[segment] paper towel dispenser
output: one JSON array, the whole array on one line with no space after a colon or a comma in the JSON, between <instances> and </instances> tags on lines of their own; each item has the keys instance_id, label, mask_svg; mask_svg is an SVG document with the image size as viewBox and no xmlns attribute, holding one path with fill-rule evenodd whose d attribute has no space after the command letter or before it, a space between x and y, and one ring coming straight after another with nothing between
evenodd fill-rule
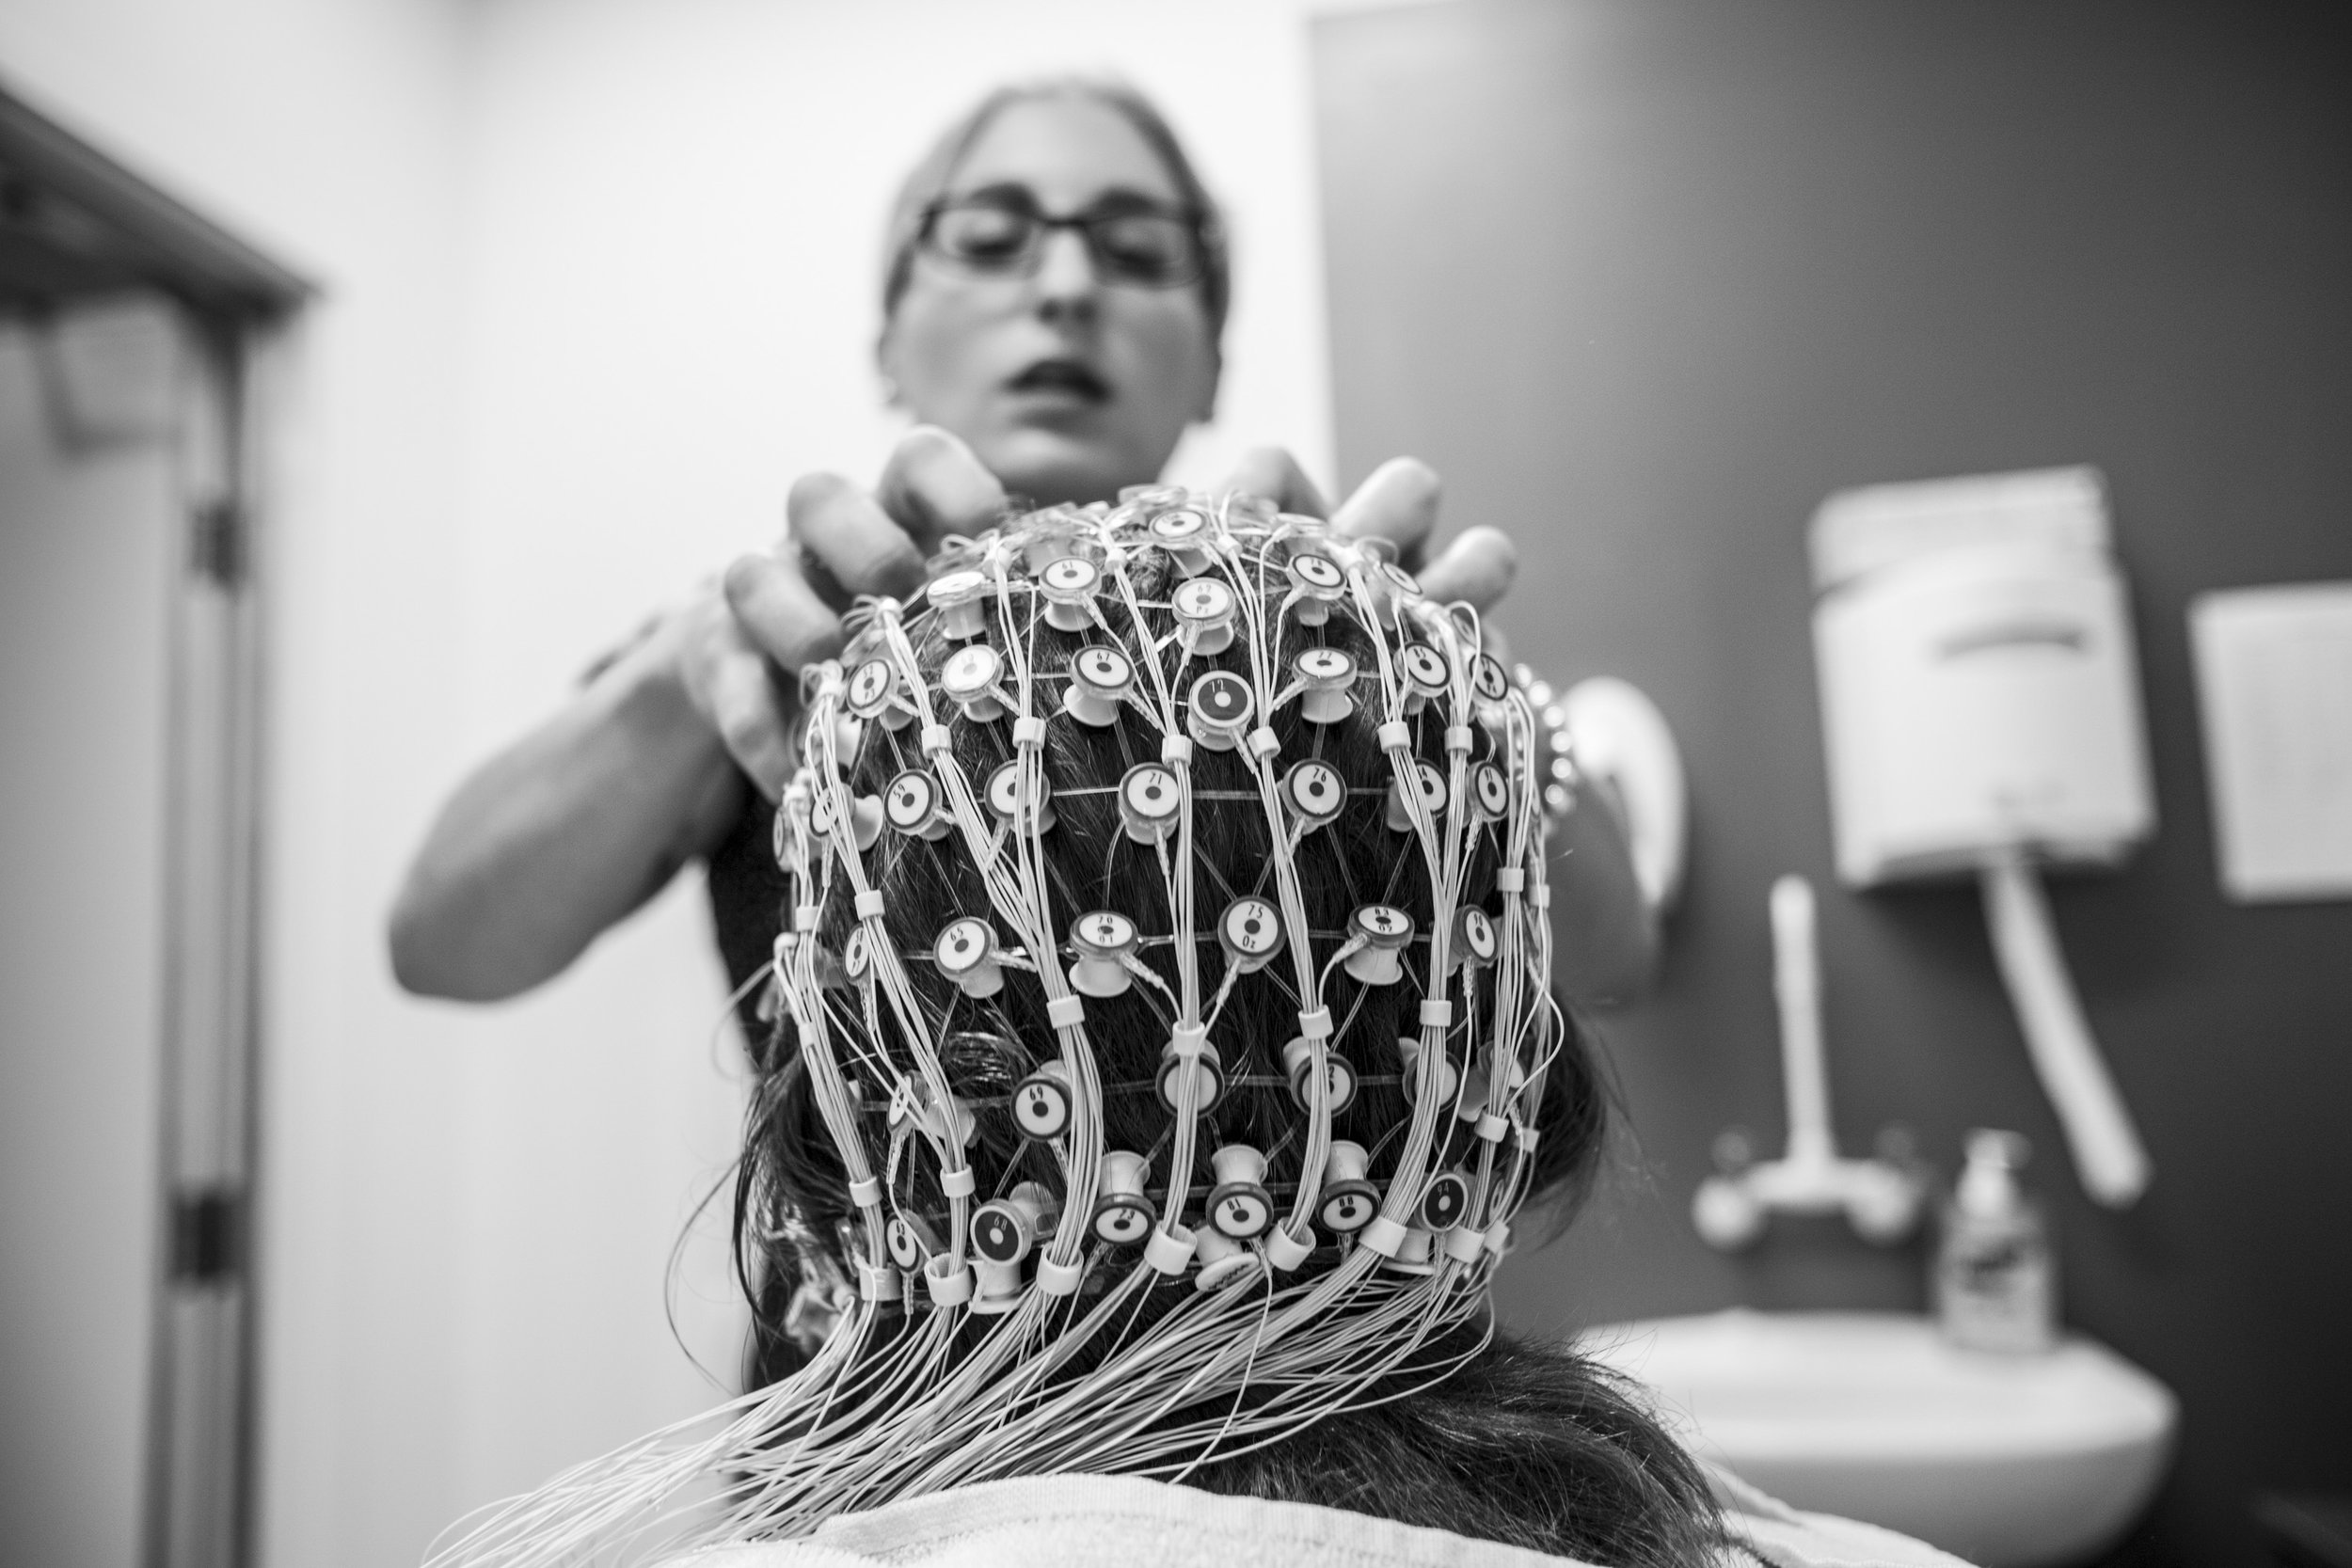
<instances>
[{"instance_id":1,"label":"paper towel dispenser","mask_svg":"<svg viewBox=\"0 0 2352 1568\"><path fill-rule=\"evenodd\" d=\"M1982 479L1873 487L1835 496L1817 514L1811 544L1819 602L1814 622L1840 879L1853 888L1947 873L1973 874L1988 848L2025 848L2042 863L2114 865L2154 828L2154 815L2125 592L2108 551L2105 491L2094 469L2072 468Z\"/></svg>"}]
</instances>

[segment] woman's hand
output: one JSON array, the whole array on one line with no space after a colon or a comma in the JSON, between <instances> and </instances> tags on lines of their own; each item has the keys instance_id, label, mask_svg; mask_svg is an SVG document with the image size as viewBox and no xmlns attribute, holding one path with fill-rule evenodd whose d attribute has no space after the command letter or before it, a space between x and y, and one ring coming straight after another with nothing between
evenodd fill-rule
<instances>
[{"instance_id":1,"label":"woman's hand","mask_svg":"<svg viewBox=\"0 0 2352 1568\"><path fill-rule=\"evenodd\" d=\"M1466 529L1432 560L1426 552L1438 520L1442 487L1437 474L1424 464L1410 458L1392 459L1376 468L1334 514L1287 451L1263 447L1247 454L1223 487L1263 497L1287 512L1329 518L1336 531L1352 538L1384 537L1395 546L1399 564L1417 576L1425 593L1441 603L1467 601L1485 615L1504 596L1516 574L1516 550L1507 535L1489 526Z\"/></svg>"},{"instance_id":2,"label":"woman's hand","mask_svg":"<svg viewBox=\"0 0 2352 1568\"><path fill-rule=\"evenodd\" d=\"M841 615L860 593L904 594L922 578L922 561L946 533L974 531L995 519L1003 491L961 442L936 430L915 430L898 444L873 497L830 475L803 480L790 494L787 537L774 551L746 557L600 670L560 711L477 768L451 797L414 860L389 922L391 963L401 984L422 994L485 1002L514 995L561 972L602 932L652 897L686 863L716 847L745 809L745 776L770 797L779 794L794 765L787 738L800 670L841 649Z\"/></svg>"},{"instance_id":3,"label":"woman's hand","mask_svg":"<svg viewBox=\"0 0 2352 1568\"><path fill-rule=\"evenodd\" d=\"M834 474L811 475L795 483L788 497L787 534L773 550L740 557L728 567L713 605L722 608L683 650L681 671L689 697L742 770L771 800L779 796L796 763L787 742L800 670L838 654L845 641L841 617L859 594L906 596L924 580L924 562L948 534L974 534L997 520L1006 503L1005 491L962 441L938 428L917 427L898 442L873 494Z\"/></svg>"},{"instance_id":4,"label":"woman's hand","mask_svg":"<svg viewBox=\"0 0 2352 1568\"><path fill-rule=\"evenodd\" d=\"M739 558L725 572L723 592L700 608L680 657L689 697L744 772L771 799L779 795L794 766L787 738L800 670L838 653L845 640L840 617L858 594L909 595L923 580L925 561L948 534L974 534L996 521L1008 501L1004 490L963 442L937 428L922 427L899 441L873 494L834 474L811 475L794 485L787 503L787 532L775 549ZM1332 516L1335 528L1349 536L1388 538L1434 598L1468 601L1485 612L1502 598L1515 572L1516 553L1506 534L1486 526L1465 531L1433 560L1423 560L1439 514L1439 481L1425 465L1403 458L1384 465ZM1327 515L1323 500L1288 453L1269 447L1250 453L1224 488L1263 496L1287 511Z\"/></svg>"}]
</instances>

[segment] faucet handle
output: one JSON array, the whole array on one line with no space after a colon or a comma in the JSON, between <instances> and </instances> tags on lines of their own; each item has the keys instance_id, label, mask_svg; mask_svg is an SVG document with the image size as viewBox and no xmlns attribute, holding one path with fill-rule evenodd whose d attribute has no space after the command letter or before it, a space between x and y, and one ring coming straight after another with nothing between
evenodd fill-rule
<instances>
[{"instance_id":1,"label":"faucet handle","mask_svg":"<svg viewBox=\"0 0 2352 1568\"><path fill-rule=\"evenodd\" d=\"M1755 1243L1762 1235L1768 1216L1764 1206L1748 1185L1736 1178L1713 1176L1701 1182L1693 1197L1692 1220L1702 1241L1721 1251L1740 1250Z\"/></svg>"}]
</instances>

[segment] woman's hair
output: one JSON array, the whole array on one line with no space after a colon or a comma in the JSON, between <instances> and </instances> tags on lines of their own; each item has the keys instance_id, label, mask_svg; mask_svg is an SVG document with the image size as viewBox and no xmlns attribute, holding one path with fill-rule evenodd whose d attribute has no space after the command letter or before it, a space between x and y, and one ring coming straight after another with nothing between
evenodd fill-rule
<instances>
[{"instance_id":1,"label":"woman's hair","mask_svg":"<svg viewBox=\"0 0 2352 1568\"><path fill-rule=\"evenodd\" d=\"M1532 707L1481 645L1474 612L1431 603L1379 548L1251 499L1141 489L1119 504L1032 514L954 548L913 604L869 603L844 656L806 678L804 761L779 811L775 847L793 891L772 971L779 1025L762 1055L737 1197L738 1257L778 1370L791 1299L832 1281L840 1316L807 1366L736 1402L714 1434L628 1449L497 1527L547 1561L628 1513L716 1478L730 1507L713 1539L803 1533L832 1513L993 1478L1077 1471L1153 1474L1214 1490L1328 1504L1610 1563L1698 1561L1714 1537L1704 1481L1621 1386L1580 1358L1496 1340L1486 1286L1525 1201L1580 1195L1597 1161L1607 1117L1594 1057L1550 994L1543 796Z\"/></svg>"},{"instance_id":2,"label":"woman's hair","mask_svg":"<svg viewBox=\"0 0 2352 1568\"><path fill-rule=\"evenodd\" d=\"M1066 75L1002 86L991 91L947 127L905 179L893 204L885 237L882 302L884 321L891 319L908 285L923 224L932 204L945 197L966 153L1002 111L1016 104L1041 100L1072 99L1098 103L1123 117L1156 154L1200 229L1204 264L1200 286L1213 352L1219 343L1230 303L1231 277L1228 243L1218 206L1200 179L1171 126L1152 103L1136 87L1114 79Z\"/></svg>"}]
</instances>

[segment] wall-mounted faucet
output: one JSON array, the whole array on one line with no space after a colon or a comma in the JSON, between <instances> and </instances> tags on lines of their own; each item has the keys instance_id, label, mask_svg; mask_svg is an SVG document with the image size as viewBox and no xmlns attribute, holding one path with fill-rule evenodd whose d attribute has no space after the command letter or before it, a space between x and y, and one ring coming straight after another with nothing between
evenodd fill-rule
<instances>
[{"instance_id":1,"label":"wall-mounted faucet","mask_svg":"<svg viewBox=\"0 0 2352 1568\"><path fill-rule=\"evenodd\" d=\"M1693 1199L1693 1220L1703 1241L1724 1251L1744 1247L1760 1238L1772 1212L1843 1213L1863 1239L1889 1245L1912 1233L1923 1209L1924 1182L1914 1170L1889 1160L1840 1158L1831 1125L1821 1016L1814 893L1805 879L1791 875L1777 879L1770 895L1774 969L1788 1115L1788 1148L1780 1160L1747 1164L1744 1152L1718 1144L1731 1168L1702 1182Z\"/></svg>"}]
</instances>

